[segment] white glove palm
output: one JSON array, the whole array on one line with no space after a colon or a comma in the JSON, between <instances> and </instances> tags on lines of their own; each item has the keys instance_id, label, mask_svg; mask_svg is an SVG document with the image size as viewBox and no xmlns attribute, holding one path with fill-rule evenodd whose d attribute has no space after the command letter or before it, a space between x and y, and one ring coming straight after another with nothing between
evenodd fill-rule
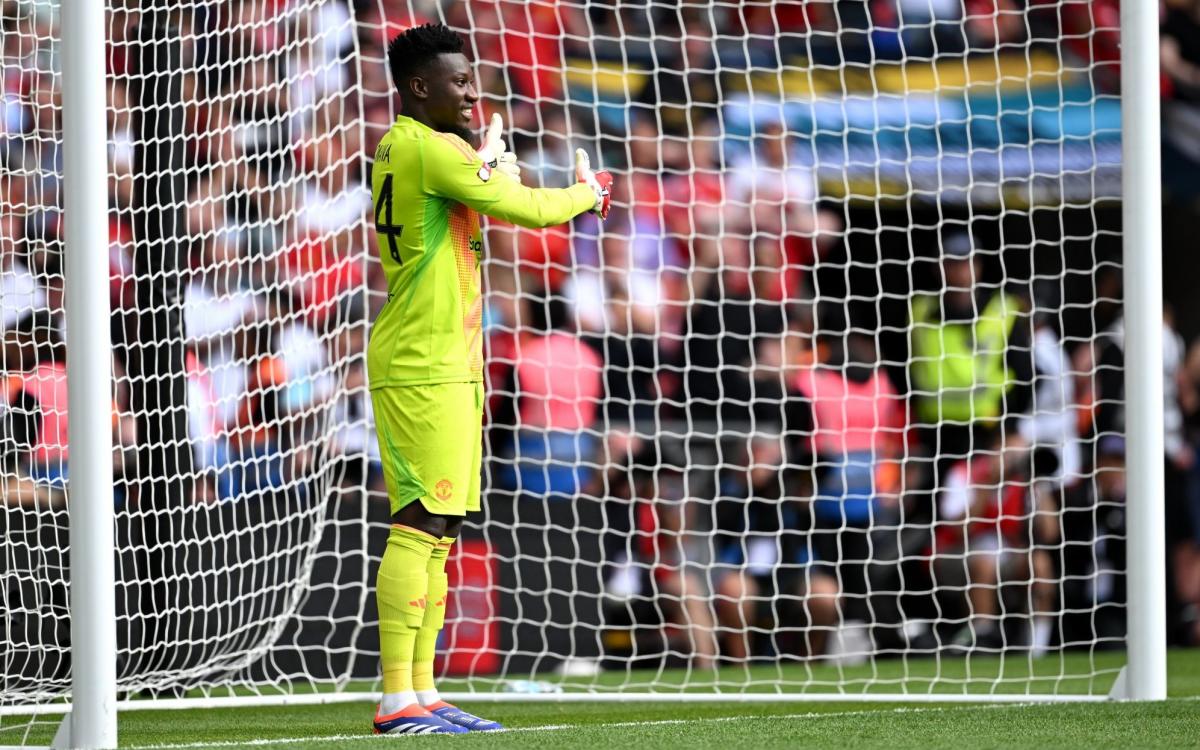
<instances>
[{"instance_id":1,"label":"white glove palm","mask_svg":"<svg viewBox=\"0 0 1200 750\"><path fill-rule=\"evenodd\" d=\"M507 151L507 147L502 137L503 127L502 116L498 113L493 113L488 127L485 133L482 144L477 153L488 168L502 173L520 183L520 168L515 154Z\"/></svg>"}]
</instances>

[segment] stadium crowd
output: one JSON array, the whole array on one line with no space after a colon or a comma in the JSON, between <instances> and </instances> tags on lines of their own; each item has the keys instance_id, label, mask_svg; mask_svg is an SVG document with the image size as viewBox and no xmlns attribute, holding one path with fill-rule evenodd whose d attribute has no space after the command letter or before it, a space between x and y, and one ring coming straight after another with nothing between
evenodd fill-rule
<instances>
[{"instance_id":1,"label":"stadium crowd","mask_svg":"<svg viewBox=\"0 0 1200 750\"><path fill-rule=\"evenodd\" d=\"M1004 276L1004 248L953 222L916 255L908 320L860 320L852 300L875 290L824 291L820 269L849 272L845 247L855 215L822 190L786 121L760 122L751 137L727 138L720 104L745 68L808 58L819 64L1004 51L1058 35L1057 16L1037 0L789 2L685 13L670 4L470 2L442 6L447 22L471 32L485 104L503 110L528 183L555 187L568 182L572 147L588 139L622 177L612 217L539 232L488 224L488 491L494 495L603 502L610 536L603 570L614 617L660 618L674 649L702 663L787 651L821 657L849 622L868 623L875 648L1046 648L1122 639L1124 496L1120 275L1111 264L1094 268L1088 327L1065 330L1052 289ZM367 327L385 293L375 253L365 153L393 114L384 56L385 41L403 26L439 17L437 3L382 0L312 5L264 0L206 4L179 10L185 91L186 263L181 290L194 501L215 503L292 490L336 457L345 486L383 492L362 367ZM61 100L56 3L0 0L3 88L0 92L0 323L3 328L0 490L5 505L28 509L61 504L68 465L61 248ZM129 46L137 39L139 3L113 2L109 17L110 292L116 348L113 430L119 503L137 506L126 476L141 436L131 408L128 372L139 282L134 266L136 128ZM1200 644L1200 341L1185 342L1164 314L1169 581L1174 640ZM1163 58L1177 117L1190 122L1200 75L1200 2L1165 2ZM616 113L568 91L568 59L639 64L647 72ZM1100 612L1081 626L1056 613ZM1112 61L1113 48L1097 43L1094 62ZM1063 10L1062 28L1085 21ZM328 425L333 453L318 450Z\"/></svg>"}]
</instances>

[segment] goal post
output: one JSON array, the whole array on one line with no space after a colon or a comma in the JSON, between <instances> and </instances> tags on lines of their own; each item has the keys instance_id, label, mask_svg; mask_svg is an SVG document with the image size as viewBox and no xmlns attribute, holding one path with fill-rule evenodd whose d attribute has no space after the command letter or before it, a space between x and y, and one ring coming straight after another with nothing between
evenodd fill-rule
<instances>
[{"instance_id":1,"label":"goal post","mask_svg":"<svg viewBox=\"0 0 1200 750\"><path fill-rule=\"evenodd\" d=\"M50 743L57 714L69 711L55 745L116 747L118 710L372 701L379 695L374 574L390 522L364 364L369 323L386 299L369 188L374 145L399 112L386 62L386 41L411 24L442 20L463 34L477 72L483 113L501 112L527 185L568 185L577 146L617 176L613 215L538 232L486 223L484 331L488 350L483 512L470 518L450 560L451 604L437 662L441 694L461 701L1085 701L1166 697L1163 435L1163 358L1157 4L1122 1L1120 21L1067 0L1020 3L740 3L309 0L270 3L81 1L0 4L6 76L0 81L0 499L0 745ZM1127 494L1107 479L1127 471Z\"/></svg>"},{"instance_id":2,"label":"goal post","mask_svg":"<svg viewBox=\"0 0 1200 750\"><path fill-rule=\"evenodd\" d=\"M80 0L62 18L63 68L63 166L65 241L65 314L69 351L67 375L69 392L71 475L68 483L70 524L71 709L55 739L60 748L117 748L117 652L114 556L115 551L111 423L111 381L112 353L109 324L107 237L98 229L107 225L107 142L102 124L107 120L105 69L105 0Z\"/></svg>"},{"instance_id":3,"label":"goal post","mask_svg":"<svg viewBox=\"0 0 1200 750\"><path fill-rule=\"evenodd\" d=\"M1128 321L1126 363L1143 363L1125 367L1130 512L1128 517L1130 598L1127 613L1129 628L1128 699L1161 700L1167 697L1166 642L1166 597L1163 458L1164 413L1163 373L1155 363L1163 363L1161 161L1158 42L1159 16L1153 4L1122 2L1121 9L1123 224L1126 317Z\"/></svg>"}]
</instances>

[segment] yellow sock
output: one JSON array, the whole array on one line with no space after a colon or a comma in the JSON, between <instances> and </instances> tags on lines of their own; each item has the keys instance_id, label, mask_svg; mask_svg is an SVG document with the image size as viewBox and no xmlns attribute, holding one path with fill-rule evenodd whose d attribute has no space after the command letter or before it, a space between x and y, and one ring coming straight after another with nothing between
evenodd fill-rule
<instances>
[{"instance_id":1,"label":"yellow sock","mask_svg":"<svg viewBox=\"0 0 1200 750\"><path fill-rule=\"evenodd\" d=\"M388 694L412 692L413 661L414 647L418 633L425 618L427 599L429 560L438 542L437 538L413 528L393 524L379 570L377 586L377 601L380 623L380 649L383 677L383 693Z\"/></svg>"},{"instance_id":2,"label":"yellow sock","mask_svg":"<svg viewBox=\"0 0 1200 750\"><path fill-rule=\"evenodd\" d=\"M433 672L437 638L444 624L448 583L446 572L446 562L455 538L442 537L430 556L427 569L427 606L424 614L424 618L416 638L413 655L412 676L413 689L419 694L423 691L431 691L435 689Z\"/></svg>"}]
</instances>

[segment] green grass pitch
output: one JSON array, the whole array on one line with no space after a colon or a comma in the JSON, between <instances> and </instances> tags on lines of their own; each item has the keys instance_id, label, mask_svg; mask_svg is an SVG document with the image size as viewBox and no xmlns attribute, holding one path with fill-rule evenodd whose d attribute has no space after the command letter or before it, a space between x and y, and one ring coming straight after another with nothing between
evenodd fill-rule
<instances>
[{"instance_id":1,"label":"green grass pitch","mask_svg":"<svg viewBox=\"0 0 1200 750\"><path fill-rule=\"evenodd\" d=\"M379 748L383 742L425 747L442 743L481 748L602 748L606 750L658 748L890 748L1065 748L1200 747L1200 650L1172 651L1169 658L1170 700L1155 703L964 704L960 703L839 703L815 702L745 703L604 702L582 703L463 703L464 707L505 723L513 732L445 737L377 737L370 734L371 703L307 706L127 711L119 715L121 747L162 748ZM839 678L869 691L869 678L917 690L934 673L1013 679L994 692L1015 692L1019 676L1030 672L1028 659L984 660L907 660L850 669L830 667L759 668L752 677L819 681ZM1032 664L1035 692L1085 691L1087 682L1063 685L1036 676L1092 668L1100 674L1090 692L1102 692L1103 682L1110 683L1123 658L1122 653L1053 656ZM48 743L56 721L42 717L26 743ZM605 674L599 684L649 679L652 673ZM0 744L17 744L15 717L5 717ZM743 682L747 674L738 669L727 685ZM683 673L656 675L660 681L681 678Z\"/></svg>"}]
</instances>

